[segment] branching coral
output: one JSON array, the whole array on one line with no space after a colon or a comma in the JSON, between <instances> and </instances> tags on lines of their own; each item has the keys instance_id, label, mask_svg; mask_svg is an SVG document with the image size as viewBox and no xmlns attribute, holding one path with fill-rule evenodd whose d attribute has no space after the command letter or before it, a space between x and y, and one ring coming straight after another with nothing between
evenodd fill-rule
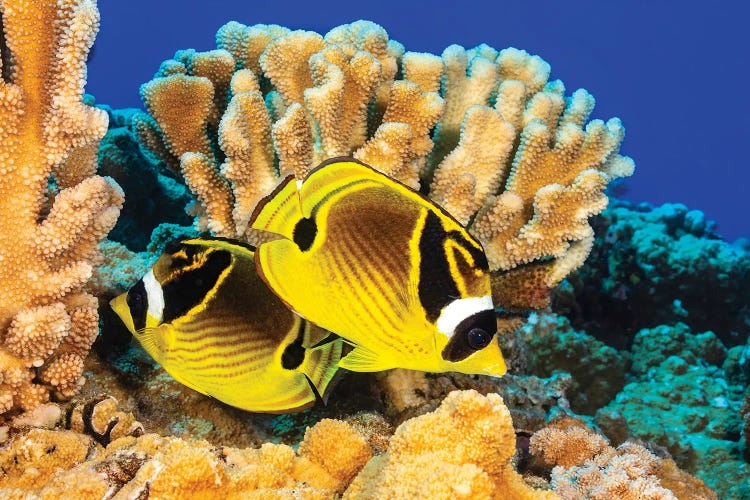
<instances>
[{"instance_id":1,"label":"branching coral","mask_svg":"<svg viewBox=\"0 0 750 500\"><path fill-rule=\"evenodd\" d=\"M561 81L548 81L550 66L540 58L515 49L496 50L485 45L469 50L452 45L440 56L408 52L374 23L360 21L333 29L325 35L273 26L228 23L217 32L218 49L210 52L178 51L174 58L164 62L153 80L142 86L141 93L149 114L133 120L142 144L182 173L200 203L195 208L200 226L219 235L257 241L258 235L247 231L247 222L257 201L270 192L282 175L294 174L298 179L324 159L348 154L425 193L449 211L483 243L494 274L495 303L512 312L545 307L551 289L588 256L593 236L587 218L603 209L608 199L602 192L611 179L632 173L633 161L617 154L624 131L618 119L586 123L595 103L584 89L566 98ZM512 317L500 329L513 330L519 323Z\"/></svg>"},{"instance_id":2,"label":"branching coral","mask_svg":"<svg viewBox=\"0 0 750 500\"><path fill-rule=\"evenodd\" d=\"M122 192L113 181L95 175L97 146L108 125L105 113L82 103L86 56L98 28L98 12L94 2L87 0L35 1L3 0L0 4L4 36L0 92L0 291L0 413L14 409L29 410L48 399L50 392L59 397L67 397L76 392L83 368L83 360L98 332L97 300L84 291L98 257L98 244L116 222L123 199Z\"/></svg>"}]
</instances>

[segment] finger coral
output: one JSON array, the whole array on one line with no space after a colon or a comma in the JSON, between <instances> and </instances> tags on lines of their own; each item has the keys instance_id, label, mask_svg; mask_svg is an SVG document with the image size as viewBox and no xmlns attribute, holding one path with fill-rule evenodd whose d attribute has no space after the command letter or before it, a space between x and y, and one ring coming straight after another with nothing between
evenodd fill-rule
<instances>
[{"instance_id":1,"label":"finger coral","mask_svg":"<svg viewBox=\"0 0 750 500\"><path fill-rule=\"evenodd\" d=\"M82 103L86 58L98 28L98 12L94 2L87 0L35 1L3 0L0 4L3 31L0 91L0 260L0 401L0 414L13 410L30 410L53 396L65 398L75 393L81 380L84 358L98 332L97 299L85 291L98 257L98 244L116 222L123 199L122 191L113 181L95 175L97 146L107 127L106 114Z\"/></svg>"},{"instance_id":2,"label":"finger coral","mask_svg":"<svg viewBox=\"0 0 750 500\"><path fill-rule=\"evenodd\" d=\"M448 210L482 242L494 273L493 288L496 304L513 313L547 306L550 290L587 257L593 240L588 218L604 209L608 199L603 192L609 180L632 174L633 161L617 153L625 132L618 119L587 121L595 99L583 89L566 98L562 81L549 81L550 66L540 58L513 48L498 51L485 45L468 50L453 44L441 56L407 51L375 23L360 21L334 28L325 35L270 25L245 26L232 21L217 31L217 50L206 52L180 51L163 63L153 79L140 88L148 112L133 119L141 144L183 175L199 202L192 209L200 227L221 236L243 238L255 244L259 236L246 228L256 202L271 191L281 177L293 174L299 179L324 159L350 155L421 191ZM514 318L509 318L505 330L519 326Z\"/></svg>"}]
</instances>

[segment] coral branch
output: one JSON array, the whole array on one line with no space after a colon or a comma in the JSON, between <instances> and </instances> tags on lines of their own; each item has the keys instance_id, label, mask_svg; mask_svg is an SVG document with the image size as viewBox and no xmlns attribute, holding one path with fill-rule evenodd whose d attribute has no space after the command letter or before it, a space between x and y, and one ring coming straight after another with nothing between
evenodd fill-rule
<instances>
[{"instance_id":1,"label":"coral branch","mask_svg":"<svg viewBox=\"0 0 750 500\"><path fill-rule=\"evenodd\" d=\"M9 80L0 83L0 216L3 223L0 240L0 340L0 413L15 410L30 410L48 399L51 391L58 397L71 397L79 386L85 356L98 332L97 300L84 291L99 253L98 244L114 225L123 202L123 192L111 179L94 176L97 146L107 127L106 113L82 103L86 58L98 28L98 12L94 1L72 0L27 2L7 0L0 3L7 58L2 63ZM53 202L47 214L48 194Z\"/></svg>"},{"instance_id":2,"label":"coral branch","mask_svg":"<svg viewBox=\"0 0 750 500\"><path fill-rule=\"evenodd\" d=\"M517 49L496 50L484 44L469 50L453 44L439 56L406 51L375 23L360 21L334 28L324 36L308 31L290 31L277 26L228 24L217 32L218 52L180 51L160 68L154 79L144 86L143 98L152 115L134 121L143 145L173 168L185 152L202 155L199 163L192 155L188 183L202 205L197 224L220 234L240 236L254 244L258 235L245 229L256 202L286 175L293 174L298 180L323 160L344 155L356 158L434 199L469 229L484 246L496 287L514 287L493 292L502 305L519 313L547 305L551 290L586 258L592 242L588 218L602 210L608 201L603 191L612 179L632 174L633 161L617 153L625 133L618 119L587 122L595 99L582 88L567 98L561 81L549 81L550 66L540 58ZM223 116L218 132L211 130L216 110ZM514 271L529 264L534 270ZM227 84L232 101L226 104ZM230 80L227 68L235 68Z\"/></svg>"}]
</instances>

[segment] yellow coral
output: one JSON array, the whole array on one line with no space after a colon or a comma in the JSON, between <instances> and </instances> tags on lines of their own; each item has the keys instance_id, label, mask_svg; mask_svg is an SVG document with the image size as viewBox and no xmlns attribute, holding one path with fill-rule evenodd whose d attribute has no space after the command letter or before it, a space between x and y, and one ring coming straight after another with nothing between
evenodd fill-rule
<instances>
[{"instance_id":1,"label":"yellow coral","mask_svg":"<svg viewBox=\"0 0 750 500\"><path fill-rule=\"evenodd\" d=\"M389 451L384 455L373 458L351 484L343 496L348 499L373 498L519 498L557 498L553 492L530 488L509 463L515 451L516 439L509 412L498 394L490 394L485 397L474 391L457 391L450 394L435 412L411 419L400 426L391 440Z\"/></svg>"},{"instance_id":2,"label":"yellow coral","mask_svg":"<svg viewBox=\"0 0 750 500\"><path fill-rule=\"evenodd\" d=\"M232 21L217 33L218 52L181 51L162 65L154 80L143 86L142 95L151 116L134 120L141 142L173 168L180 163L187 182L199 200L198 225L219 235L242 238L256 244L259 236L245 228L255 205L284 176L293 174L299 179L323 160L344 154L354 157L427 194L459 220L483 243L493 274L495 303L513 314L547 306L551 289L584 261L591 248L592 232L587 219L602 210L608 201L603 192L609 180L632 173L633 161L617 154L624 132L618 119L586 123L595 101L582 89L567 97L561 81L549 81L550 66L540 58L514 48L498 51L484 44L468 50L454 44L440 55L405 52L380 26L363 20L331 29L326 35L262 25L247 27ZM227 86L228 56L234 61L234 74ZM218 133L211 123L219 113ZM199 72L198 67L222 68ZM216 99L229 92L229 100Z\"/></svg>"},{"instance_id":3,"label":"yellow coral","mask_svg":"<svg viewBox=\"0 0 750 500\"><path fill-rule=\"evenodd\" d=\"M58 397L69 397L78 389L83 368L83 360L98 332L97 300L84 291L98 257L98 244L116 222L123 199L122 191L112 180L94 175L96 149L107 128L106 113L82 103L86 58L98 28L98 12L93 0L36 1L4 0L0 5L4 35L3 74L9 75L8 80L0 82L0 220L4 221L0 235L0 338L0 414L14 409L29 410L49 399L50 391ZM47 186L51 177L55 182L52 190Z\"/></svg>"}]
</instances>

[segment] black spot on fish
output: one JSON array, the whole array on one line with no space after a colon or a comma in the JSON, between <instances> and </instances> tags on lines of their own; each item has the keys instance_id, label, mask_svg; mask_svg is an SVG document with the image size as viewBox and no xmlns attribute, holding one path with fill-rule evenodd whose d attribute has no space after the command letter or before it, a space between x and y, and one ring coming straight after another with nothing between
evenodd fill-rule
<instances>
[{"instance_id":1,"label":"black spot on fish","mask_svg":"<svg viewBox=\"0 0 750 500\"><path fill-rule=\"evenodd\" d=\"M231 256L229 252L221 250L208 251L205 261L200 267L176 273L173 279L162 285L165 303L162 322L167 323L186 314L190 310L205 300L207 295L215 286L221 274L231 263ZM190 245L185 245L186 249L191 248L190 260L196 257L198 248Z\"/></svg>"},{"instance_id":2,"label":"black spot on fish","mask_svg":"<svg viewBox=\"0 0 750 500\"><path fill-rule=\"evenodd\" d=\"M146 292L143 280L139 280L129 291L126 298L126 302L130 310L131 316L133 320L133 325L136 331L145 328L146 322L146 315L148 307L147 293Z\"/></svg>"},{"instance_id":3,"label":"black spot on fish","mask_svg":"<svg viewBox=\"0 0 750 500\"><path fill-rule=\"evenodd\" d=\"M453 362L461 361L475 352L484 348L492 341L497 330L496 316L494 310L486 310L474 314L466 318L458 324L451 339L442 352L442 356L445 360Z\"/></svg>"},{"instance_id":4,"label":"black spot on fish","mask_svg":"<svg viewBox=\"0 0 750 500\"><path fill-rule=\"evenodd\" d=\"M460 295L456 284L452 278L444 244L447 234L438 216L432 212L428 212L419 243L420 259L420 268L418 290L420 300L429 321L434 323L438 318L443 308L449 303Z\"/></svg>"},{"instance_id":5,"label":"black spot on fish","mask_svg":"<svg viewBox=\"0 0 750 500\"><path fill-rule=\"evenodd\" d=\"M312 245L317 233L317 226L314 220L310 218L302 218L295 226L293 232L293 242L303 251L308 250Z\"/></svg>"},{"instance_id":6,"label":"black spot on fish","mask_svg":"<svg viewBox=\"0 0 750 500\"><path fill-rule=\"evenodd\" d=\"M287 346L282 354L282 367L289 370L295 369L301 365L304 359L305 351L303 345L305 325L305 321L303 319L300 324L297 337L292 343Z\"/></svg>"}]
</instances>

